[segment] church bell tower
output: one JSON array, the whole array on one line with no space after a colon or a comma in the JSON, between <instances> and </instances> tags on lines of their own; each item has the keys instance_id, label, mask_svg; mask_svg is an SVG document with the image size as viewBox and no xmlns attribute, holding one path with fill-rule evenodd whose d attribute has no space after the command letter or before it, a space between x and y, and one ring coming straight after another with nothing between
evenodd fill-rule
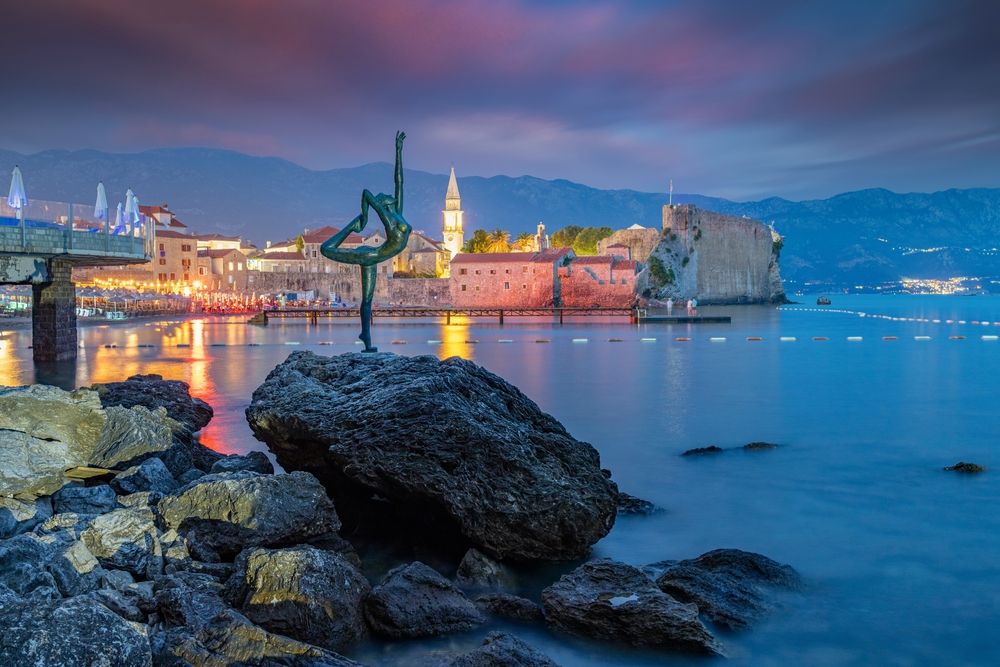
<instances>
[{"instance_id":1,"label":"church bell tower","mask_svg":"<svg viewBox=\"0 0 1000 667\"><path fill-rule=\"evenodd\" d=\"M461 252L464 245L463 214L454 167L452 167L445 200L443 245L451 254L451 258Z\"/></svg>"}]
</instances>

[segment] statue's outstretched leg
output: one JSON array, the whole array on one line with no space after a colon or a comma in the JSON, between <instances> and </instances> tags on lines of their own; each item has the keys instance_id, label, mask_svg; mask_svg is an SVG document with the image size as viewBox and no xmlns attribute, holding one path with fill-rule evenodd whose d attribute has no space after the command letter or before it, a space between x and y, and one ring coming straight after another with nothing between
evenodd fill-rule
<instances>
[{"instance_id":1,"label":"statue's outstretched leg","mask_svg":"<svg viewBox=\"0 0 1000 667\"><path fill-rule=\"evenodd\" d=\"M377 265L361 265L361 272L362 299L360 307L360 314L362 330L359 338L365 344L365 348L364 352L377 352L377 348L371 347L371 312L377 273Z\"/></svg>"},{"instance_id":2,"label":"statue's outstretched leg","mask_svg":"<svg viewBox=\"0 0 1000 667\"><path fill-rule=\"evenodd\" d=\"M323 255L329 259L345 263L357 263L354 258L356 254L352 249L340 249L340 245L353 233L359 233L363 228L362 216L359 215L336 234L322 244L320 250Z\"/></svg>"}]
</instances>

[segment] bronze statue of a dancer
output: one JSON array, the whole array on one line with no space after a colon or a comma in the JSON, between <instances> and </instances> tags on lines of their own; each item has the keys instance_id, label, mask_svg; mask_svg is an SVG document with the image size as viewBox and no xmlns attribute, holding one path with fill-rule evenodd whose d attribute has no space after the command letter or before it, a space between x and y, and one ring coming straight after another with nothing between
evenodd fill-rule
<instances>
[{"instance_id":1,"label":"bronze statue of a dancer","mask_svg":"<svg viewBox=\"0 0 1000 667\"><path fill-rule=\"evenodd\" d=\"M370 330L372 303L377 275L377 264L398 254L406 247L412 228L402 216L403 206L403 174L401 154L405 133L396 132L395 197L380 193L377 197L365 188L361 197L361 214L339 232L321 245L321 252L326 257L337 262L360 265L361 269L362 300L360 310L362 330L359 338L365 345L365 352L376 352L377 348L372 347ZM369 207L375 210L385 229L386 235L385 243L377 247L362 246L357 248L343 249L339 247L352 233L360 233L367 225Z\"/></svg>"}]
</instances>

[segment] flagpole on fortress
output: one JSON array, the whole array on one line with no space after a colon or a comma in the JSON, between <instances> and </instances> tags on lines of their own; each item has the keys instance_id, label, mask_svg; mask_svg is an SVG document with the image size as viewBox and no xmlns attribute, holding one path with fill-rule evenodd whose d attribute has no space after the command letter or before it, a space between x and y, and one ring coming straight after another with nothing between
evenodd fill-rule
<instances>
[{"instance_id":1,"label":"flagpole on fortress","mask_svg":"<svg viewBox=\"0 0 1000 667\"><path fill-rule=\"evenodd\" d=\"M669 204L672 209L672 200L673 186L672 179L670 180L669 189Z\"/></svg>"}]
</instances>

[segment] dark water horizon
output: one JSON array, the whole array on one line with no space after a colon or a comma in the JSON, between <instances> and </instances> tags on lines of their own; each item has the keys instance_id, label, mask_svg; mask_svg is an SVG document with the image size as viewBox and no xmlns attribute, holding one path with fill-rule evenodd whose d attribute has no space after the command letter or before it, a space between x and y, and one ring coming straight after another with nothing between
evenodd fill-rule
<instances>
[{"instance_id":1,"label":"dark water horizon","mask_svg":"<svg viewBox=\"0 0 1000 667\"><path fill-rule=\"evenodd\" d=\"M621 489L665 508L654 516L622 516L593 554L639 565L660 560L690 558L715 548L730 547L759 552L798 569L810 587L802 594L782 595L782 607L752 631L716 632L737 665L991 665L1000 663L993 627L1000 616L1000 488L996 482L1000 351L1000 297L832 296L833 305L751 306L700 308L702 314L731 314L732 324L670 325L584 318L560 324L536 320L425 322L376 320L372 336L382 352L466 357L512 382L577 437L594 445ZM6 331L0 320L0 382L12 386L40 381L69 388L119 380L138 372L189 381L193 393L212 404L217 415L201 434L202 441L225 453L267 449L251 435L242 412L269 371L295 349L331 355L356 351L357 322L246 325L240 317L201 317L128 322L81 328L81 356L76 363L37 367L31 362L30 330ZM611 647L552 635L543 628L503 625L566 667L706 663L712 659ZM470 633L415 643L370 643L348 653L370 666L413 664L423 650L469 650L481 641L487 627ZM562 570L555 566L523 575L522 592L536 600L542 587ZM987 473L966 475L941 470L962 460L991 467ZM684 450L714 445L727 449L721 454L682 458ZM751 452L740 449L753 440L778 443L778 449Z\"/></svg>"}]
</instances>

